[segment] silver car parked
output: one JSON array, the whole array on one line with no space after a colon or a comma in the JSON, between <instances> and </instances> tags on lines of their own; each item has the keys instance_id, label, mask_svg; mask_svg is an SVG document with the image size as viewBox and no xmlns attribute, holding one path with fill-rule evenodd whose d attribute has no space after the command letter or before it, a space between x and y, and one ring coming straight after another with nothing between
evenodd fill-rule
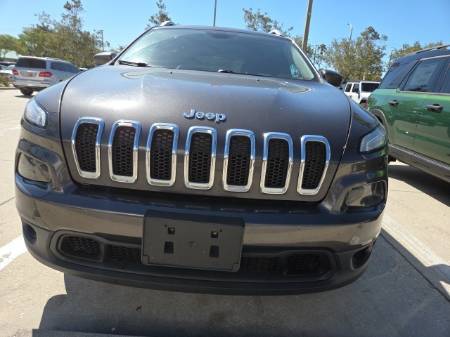
<instances>
[{"instance_id":1,"label":"silver car parked","mask_svg":"<svg viewBox=\"0 0 450 337\"><path fill-rule=\"evenodd\" d=\"M25 56L19 58L13 71L12 81L14 86L19 89L24 96L31 96L34 91L39 91L68 78L79 72L80 70L70 62L58 59L43 57L35 57Z\"/></svg>"}]
</instances>

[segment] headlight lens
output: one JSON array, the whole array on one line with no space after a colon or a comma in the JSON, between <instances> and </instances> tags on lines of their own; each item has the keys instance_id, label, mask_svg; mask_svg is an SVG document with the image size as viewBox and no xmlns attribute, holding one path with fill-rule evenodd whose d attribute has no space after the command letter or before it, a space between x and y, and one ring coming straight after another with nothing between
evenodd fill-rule
<instances>
[{"instance_id":1,"label":"headlight lens","mask_svg":"<svg viewBox=\"0 0 450 337\"><path fill-rule=\"evenodd\" d=\"M40 127L45 127L47 122L47 115L46 111L41 108L36 102L34 98L27 103L25 110L24 116L26 120L32 124L33 124Z\"/></svg>"},{"instance_id":2,"label":"headlight lens","mask_svg":"<svg viewBox=\"0 0 450 337\"><path fill-rule=\"evenodd\" d=\"M383 126L379 126L371 132L365 136L363 138L360 145L360 152L363 153L367 153L376 150L385 146L386 142L386 132Z\"/></svg>"}]
</instances>

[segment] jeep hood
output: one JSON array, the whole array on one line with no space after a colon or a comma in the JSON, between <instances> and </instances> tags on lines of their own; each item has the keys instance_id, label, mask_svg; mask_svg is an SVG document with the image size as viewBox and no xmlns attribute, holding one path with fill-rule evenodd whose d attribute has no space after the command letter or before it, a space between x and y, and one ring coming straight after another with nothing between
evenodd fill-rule
<instances>
[{"instance_id":1,"label":"jeep hood","mask_svg":"<svg viewBox=\"0 0 450 337\"><path fill-rule=\"evenodd\" d=\"M145 131L153 122L165 122L178 124L182 130L193 125L215 126L219 132L234 128L252 129L257 135L270 131L287 132L294 138L306 134L319 134L325 136L334 144L343 146L348 131L350 120L350 107L347 98L338 90L330 85L312 81L288 81L280 79L208 72L172 70L157 68L135 68L124 66L103 66L85 72L76 77L68 84L63 97L61 109L62 125L71 128L79 117L87 116L104 118L106 126L119 119L135 120L141 122ZM187 120L182 113L192 109L204 112L221 113L226 115L226 121L218 124L213 121L203 120Z\"/></svg>"},{"instance_id":2,"label":"jeep hood","mask_svg":"<svg viewBox=\"0 0 450 337\"><path fill-rule=\"evenodd\" d=\"M182 153L188 128L194 125L216 127L218 136L216 179L220 179L225 135L226 131L233 128L252 130L256 134L257 161L254 171L258 170L263 147L262 136L265 132L284 132L290 134L293 140L295 161L299 161L300 136L305 135L321 135L327 138L331 146L331 157L329 171L330 180L341 158L347 139L351 116L349 101L342 92L327 84L314 81L289 81L280 79L242 75L156 68L137 68L126 66L115 66L105 65L85 72L75 77L68 84L61 100L61 134L66 154L71 152L70 141L74 125L80 117L100 117L106 122L102 142L105 147L107 142L112 123L118 120L132 120L140 122L142 126L140 145L143 150L151 123L159 122L177 124L180 129L179 152ZM183 113L192 109L199 111L226 114L226 120L217 124L214 120L186 119ZM180 191L186 192L182 183L182 166L177 166L177 180L181 180ZM290 188L294 200L300 199L294 188ZM241 193L238 197L252 197L250 193ZM75 170L69 159L71 173ZM313 199L323 197L322 193ZM258 197L266 197L259 192ZM293 177L299 172L294 170ZM75 179L84 180L74 175Z\"/></svg>"}]
</instances>

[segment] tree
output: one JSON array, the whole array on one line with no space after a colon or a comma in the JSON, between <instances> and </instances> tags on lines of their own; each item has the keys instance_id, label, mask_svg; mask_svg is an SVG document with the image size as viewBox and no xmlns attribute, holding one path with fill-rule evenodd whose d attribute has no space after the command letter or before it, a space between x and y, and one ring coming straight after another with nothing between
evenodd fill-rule
<instances>
[{"instance_id":1,"label":"tree","mask_svg":"<svg viewBox=\"0 0 450 337\"><path fill-rule=\"evenodd\" d=\"M251 8L243 8L244 18L245 23L248 29L252 30L257 31L269 32L274 29L278 30L284 35L289 36L290 32L292 31L293 27L289 27L288 29L284 29L283 24L279 23L278 21L273 19L265 12L264 13L259 9L255 11Z\"/></svg>"},{"instance_id":2,"label":"tree","mask_svg":"<svg viewBox=\"0 0 450 337\"><path fill-rule=\"evenodd\" d=\"M385 47L384 43L387 39L387 37L378 33L371 25L364 30L356 40L347 39L333 40L331 44L327 49L325 57L327 63L333 67L343 76L345 80L379 80L383 71L383 58L385 54Z\"/></svg>"},{"instance_id":3,"label":"tree","mask_svg":"<svg viewBox=\"0 0 450 337\"><path fill-rule=\"evenodd\" d=\"M14 51L18 53L22 52L21 51L21 48L19 39L13 36L5 34L1 34L0 37L0 59L3 59L8 51Z\"/></svg>"},{"instance_id":4,"label":"tree","mask_svg":"<svg viewBox=\"0 0 450 337\"><path fill-rule=\"evenodd\" d=\"M167 21L171 21L171 19L169 16L164 0L157 0L156 3L156 7L157 5L158 12L153 15L149 18L149 23L146 28L151 28L151 27L159 25L164 22Z\"/></svg>"},{"instance_id":5,"label":"tree","mask_svg":"<svg viewBox=\"0 0 450 337\"><path fill-rule=\"evenodd\" d=\"M21 47L25 54L37 56L61 58L70 61L78 66L87 67L94 65L94 55L100 51L103 43L98 31L91 32L83 30L82 14L84 10L81 0L69 0L64 5L64 10L60 20L54 20L47 13L43 12L38 15L39 23L33 26L24 28L22 33L19 36L19 42ZM105 44L108 48L109 44L106 40Z\"/></svg>"},{"instance_id":6,"label":"tree","mask_svg":"<svg viewBox=\"0 0 450 337\"><path fill-rule=\"evenodd\" d=\"M436 42L432 42L427 44L421 45L420 41L417 41L411 45L409 44L403 44L401 48L392 50L389 57L389 65L391 65L394 60L402 56L418 51L423 49L430 48L442 45L442 41Z\"/></svg>"}]
</instances>

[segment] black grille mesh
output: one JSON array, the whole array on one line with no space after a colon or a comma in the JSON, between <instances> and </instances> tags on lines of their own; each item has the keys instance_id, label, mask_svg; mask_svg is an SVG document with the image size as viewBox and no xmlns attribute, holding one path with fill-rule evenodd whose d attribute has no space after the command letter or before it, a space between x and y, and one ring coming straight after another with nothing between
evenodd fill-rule
<instances>
[{"instance_id":1,"label":"black grille mesh","mask_svg":"<svg viewBox=\"0 0 450 337\"><path fill-rule=\"evenodd\" d=\"M227 184L232 185L239 186L243 186L247 185L249 176L250 163L251 149L251 142L249 138L245 136L233 136L230 140L229 155L228 159L227 180Z\"/></svg>"},{"instance_id":2,"label":"black grille mesh","mask_svg":"<svg viewBox=\"0 0 450 337\"><path fill-rule=\"evenodd\" d=\"M189 181L195 183L208 183L210 178L211 153L212 145L212 135L205 133L193 133L191 140L191 144L189 156Z\"/></svg>"},{"instance_id":3,"label":"black grille mesh","mask_svg":"<svg viewBox=\"0 0 450 337\"><path fill-rule=\"evenodd\" d=\"M291 254L283 254L264 252L260 254L255 252L249 254L244 251L241 261L239 271L233 276L244 279L261 278L266 280L290 277L320 277L331 271L333 268L329 255L322 252L295 252ZM130 246L125 246L118 242L112 243L103 243L93 238L83 237L72 235L62 236L62 241L59 247L59 251L68 258L88 260L102 263L107 267L127 269L131 271L136 270L144 271L150 267L141 264L141 249L138 245Z\"/></svg>"},{"instance_id":4,"label":"black grille mesh","mask_svg":"<svg viewBox=\"0 0 450 337\"><path fill-rule=\"evenodd\" d=\"M151 157L150 166L150 177L154 179L165 180L171 180L172 162L172 156L173 134L172 130L166 130L162 129L160 130L156 130L153 135L150 152Z\"/></svg>"},{"instance_id":5,"label":"black grille mesh","mask_svg":"<svg viewBox=\"0 0 450 337\"><path fill-rule=\"evenodd\" d=\"M282 139L270 139L268 146L268 155L266 172L265 179L265 187L272 188L282 188L285 186L287 175L289 163L289 146L287 141Z\"/></svg>"},{"instance_id":6,"label":"black grille mesh","mask_svg":"<svg viewBox=\"0 0 450 337\"><path fill-rule=\"evenodd\" d=\"M96 140L98 129L98 124L84 123L78 126L76 135L75 144L75 148L79 166L82 171L91 172L96 172L96 163L95 148Z\"/></svg>"},{"instance_id":7,"label":"black grille mesh","mask_svg":"<svg viewBox=\"0 0 450 337\"><path fill-rule=\"evenodd\" d=\"M60 250L63 254L71 256L76 257L91 259L99 259L101 255L100 245L97 241L90 238L83 237L77 236L64 236L60 246Z\"/></svg>"},{"instance_id":8,"label":"black grille mesh","mask_svg":"<svg viewBox=\"0 0 450 337\"><path fill-rule=\"evenodd\" d=\"M326 159L326 148L324 143L311 141L306 143L306 154L304 171L302 184L302 188L307 189L314 189L318 187L325 167Z\"/></svg>"},{"instance_id":9,"label":"black grille mesh","mask_svg":"<svg viewBox=\"0 0 450 337\"><path fill-rule=\"evenodd\" d=\"M115 175L128 176L133 176L133 149L134 139L136 131L133 127L125 126L119 126L116 130L113 140L112 149L112 160L113 172Z\"/></svg>"}]
</instances>

